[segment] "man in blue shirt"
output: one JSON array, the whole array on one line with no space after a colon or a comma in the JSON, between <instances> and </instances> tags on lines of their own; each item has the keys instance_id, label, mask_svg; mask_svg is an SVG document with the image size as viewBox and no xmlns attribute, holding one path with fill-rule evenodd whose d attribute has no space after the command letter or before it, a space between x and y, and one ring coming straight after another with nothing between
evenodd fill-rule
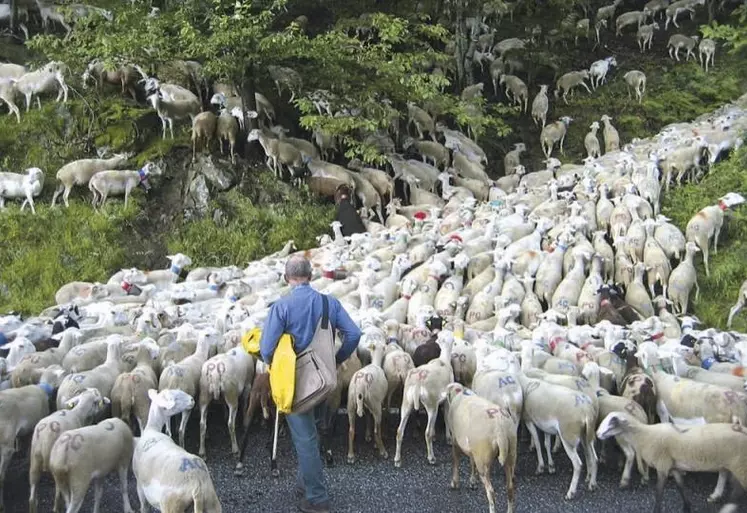
<instances>
[{"instance_id":1,"label":"man in blue shirt","mask_svg":"<svg viewBox=\"0 0 747 513\"><path fill-rule=\"evenodd\" d=\"M311 287L309 283L312 275L311 263L302 256L290 256L285 267L285 279L292 289L290 294L274 303L271 307L263 328L260 343L261 358L269 365L283 332L292 335L296 354L300 353L310 345L322 314L322 295ZM316 426L316 419L325 404L321 404L311 411L303 414L291 414L286 417L296 451L299 464L297 480L299 493L306 494L297 507L302 513L329 513L329 498L323 472ZM335 356L338 365L346 360L356 349L361 336L360 330L336 298L328 295L329 311L329 320L334 330L339 330L343 337L342 346Z\"/></svg>"}]
</instances>

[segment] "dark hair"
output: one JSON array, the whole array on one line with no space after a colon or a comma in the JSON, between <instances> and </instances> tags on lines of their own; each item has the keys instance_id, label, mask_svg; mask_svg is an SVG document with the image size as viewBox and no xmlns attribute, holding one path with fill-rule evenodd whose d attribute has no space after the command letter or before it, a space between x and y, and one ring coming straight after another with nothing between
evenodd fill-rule
<instances>
[{"instance_id":1,"label":"dark hair","mask_svg":"<svg viewBox=\"0 0 747 513\"><path fill-rule=\"evenodd\" d=\"M336 205L339 205L342 201L346 199L350 202L352 198L352 194L353 192L349 185L345 184L340 184L336 189L334 197Z\"/></svg>"},{"instance_id":2,"label":"dark hair","mask_svg":"<svg viewBox=\"0 0 747 513\"><path fill-rule=\"evenodd\" d=\"M431 331L438 330L442 330L443 328L444 319L437 315L435 315L426 320L426 327Z\"/></svg>"}]
</instances>

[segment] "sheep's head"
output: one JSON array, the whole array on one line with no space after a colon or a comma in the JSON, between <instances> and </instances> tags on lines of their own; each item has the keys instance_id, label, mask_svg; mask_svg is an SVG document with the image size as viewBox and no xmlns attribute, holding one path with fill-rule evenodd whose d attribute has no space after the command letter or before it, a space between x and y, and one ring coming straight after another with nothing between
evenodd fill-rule
<instances>
[{"instance_id":1,"label":"sheep's head","mask_svg":"<svg viewBox=\"0 0 747 513\"><path fill-rule=\"evenodd\" d=\"M597 437L601 440L604 440L622 434L631 422L630 417L624 412L617 411L609 413L604 419L599 426L596 433Z\"/></svg>"},{"instance_id":2,"label":"sheep's head","mask_svg":"<svg viewBox=\"0 0 747 513\"><path fill-rule=\"evenodd\" d=\"M149 389L148 394L151 401L152 405L156 405L166 417L170 417L174 415L194 408L195 402L191 395L181 390L175 389L167 389L160 392L154 389Z\"/></svg>"},{"instance_id":3,"label":"sheep's head","mask_svg":"<svg viewBox=\"0 0 747 513\"><path fill-rule=\"evenodd\" d=\"M191 266L193 262L192 262L191 258L181 253L177 253L176 255L167 255L166 259L170 259L172 268L177 267L181 270L182 269Z\"/></svg>"}]
</instances>

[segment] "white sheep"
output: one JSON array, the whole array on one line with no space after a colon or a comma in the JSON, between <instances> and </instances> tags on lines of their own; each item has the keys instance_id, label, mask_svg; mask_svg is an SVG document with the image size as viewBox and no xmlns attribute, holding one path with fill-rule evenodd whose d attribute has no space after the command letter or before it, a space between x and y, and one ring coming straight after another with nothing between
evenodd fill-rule
<instances>
[{"instance_id":1,"label":"white sheep","mask_svg":"<svg viewBox=\"0 0 747 513\"><path fill-rule=\"evenodd\" d=\"M604 123L603 133L605 145L605 153L609 153L620 149L620 141L618 132L611 123L612 118L605 113L600 119Z\"/></svg>"},{"instance_id":2,"label":"white sheep","mask_svg":"<svg viewBox=\"0 0 747 513\"><path fill-rule=\"evenodd\" d=\"M370 328L364 332L365 339L363 347L371 351L371 363L357 371L353 374L348 388L347 407L349 425L348 434L348 442L347 463L355 463L354 445L355 429L355 416L364 417L364 407L371 415L373 423L374 439L380 456L385 459L389 456L383 444L381 432L382 407L387 397L388 383L383 367L385 344L383 331L377 328Z\"/></svg>"},{"instance_id":3,"label":"white sheep","mask_svg":"<svg viewBox=\"0 0 747 513\"><path fill-rule=\"evenodd\" d=\"M155 93L151 94L148 98L159 117L162 123L163 140L166 138L167 125L172 139L174 138L173 129L173 123L175 119L182 119L188 117L193 121L201 110L201 106L196 98L187 100L179 99L169 99L160 89Z\"/></svg>"},{"instance_id":4,"label":"white sheep","mask_svg":"<svg viewBox=\"0 0 747 513\"><path fill-rule=\"evenodd\" d=\"M544 127L540 135L540 141L544 154L548 159L551 155L555 143L559 143L560 153L564 154L563 145L568 126L574 119L567 116L563 116L559 120L549 124Z\"/></svg>"},{"instance_id":5,"label":"white sheep","mask_svg":"<svg viewBox=\"0 0 747 513\"><path fill-rule=\"evenodd\" d=\"M107 419L95 425L76 428L63 433L53 444L49 459L49 468L55 480L55 486L63 498L69 513L77 512L81 507L91 482L94 481L94 511L99 511L99 505L103 492L103 479L110 473L116 470L119 476L122 492L123 505L125 513L134 513L129 501L128 486L128 473L133 454L134 444L132 433L127 425L120 419Z\"/></svg>"},{"instance_id":6,"label":"white sheep","mask_svg":"<svg viewBox=\"0 0 747 513\"><path fill-rule=\"evenodd\" d=\"M168 366L162 371L159 381L159 390L178 389L188 393L194 398L198 395L202 365L208 360L210 351L213 347L218 345L221 337L214 328L207 328L200 333L194 354L173 365ZM184 448L185 430L191 412L191 408L182 412L179 430L179 445ZM167 424L167 433L171 434L170 424Z\"/></svg>"},{"instance_id":7,"label":"white sheep","mask_svg":"<svg viewBox=\"0 0 747 513\"><path fill-rule=\"evenodd\" d=\"M56 178L60 182L53 195L52 202L52 206L54 206L59 195L63 192L63 200L66 207L69 206L68 198L72 189L75 185L87 185L90 180L96 173L107 170L117 169L125 165L131 155L127 154L116 154L108 159L83 159L74 161L64 165L57 171Z\"/></svg>"},{"instance_id":8,"label":"white sheep","mask_svg":"<svg viewBox=\"0 0 747 513\"><path fill-rule=\"evenodd\" d=\"M132 469L137 481L137 490L142 512L146 510L148 504L164 512L182 512L193 505L196 511L220 513L222 509L208 469L203 459L193 455L176 445L170 437L161 432L170 417L176 414L191 411L195 404L194 399L188 394L180 390L164 390L160 392L152 389L147 392L151 402L146 429L136 441L132 462Z\"/></svg>"},{"instance_id":9,"label":"white sheep","mask_svg":"<svg viewBox=\"0 0 747 513\"><path fill-rule=\"evenodd\" d=\"M430 464L435 464L436 460L433 451L432 445L439 406L445 399L442 394L445 386L454 381L451 363L451 351L454 340L453 332L441 331L438 336L437 342L441 350L439 358L411 370L405 382L402 404L400 411L401 420L397 430L396 441L396 452L394 460L395 467L401 467L401 446L408 419L413 410L417 413L421 405L425 408L428 416L428 423L425 430L425 436L427 451L427 458ZM447 426L447 437L451 437Z\"/></svg>"},{"instance_id":10,"label":"white sheep","mask_svg":"<svg viewBox=\"0 0 747 513\"><path fill-rule=\"evenodd\" d=\"M506 86L506 94L509 99L511 99L512 103L519 105L522 112L526 113L528 105L528 87L518 76L505 74L500 77L499 84Z\"/></svg>"},{"instance_id":11,"label":"white sheep","mask_svg":"<svg viewBox=\"0 0 747 513\"><path fill-rule=\"evenodd\" d=\"M455 383L450 383L443 392L448 426L452 434L452 446L453 456L451 489L459 489L459 456L463 454L470 458L472 472L469 480L472 486L475 482L475 470L479 476L484 486L489 506L489 513L496 513L494 491L491 480L491 466L496 457L504 468L506 483L507 513L513 513L515 509L515 499L514 478L517 455L517 436L518 418L513 416L510 410L478 396L471 390Z\"/></svg>"},{"instance_id":12,"label":"white sheep","mask_svg":"<svg viewBox=\"0 0 747 513\"><path fill-rule=\"evenodd\" d=\"M5 208L5 199L25 198L20 209L22 211L28 203L34 215L36 213L33 198L41 193L44 183L45 176L42 170L37 167L33 167L26 170L26 174L10 173L0 172L0 209Z\"/></svg>"},{"instance_id":13,"label":"white sheep","mask_svg":"<svg viewBox=\"0 0 747 513\"><path fill-rule=\"evenodd\" d=\"M12 458L18 447L18 437L31 433L38 422L49 414L49 400L54 391L54 387L44 382L38 385L30 385L19 388L12 388L0 391L0 510L4 509L2 495L6 473Z\"/></svg>"},{"instance_id":14,"label":"white sheep","mask_svg":"<svg viewBox=\"0 0 747 513\"><path fill-rule=\"evenodd\" d=\"M585 148L587 152L587 156L593 158L598 158L601 154L601 150L600 146L599 141L596 135L599 128L599 124L596 120L590 126L590 132L585 135L584 142Z\"/></svg>"},{"instance_id":15,"label":"white sheep","mask_svg":"<svg viewBox=\"0 0 747 513\"><path fill-rule=\"evenodd\" d=\"M690 37L679 34L674 34L669 39L667 45L669 52L670 58L676 59L679 63L679 55L678 53L681 47L686 50L686 61L688 61L691 56L696 59L694 51L699 39L699 37L695 35Z\"/></svg>"},{"instance_id":16,"label":"white sheep","mask_svg":"<svg viewBox=\"0 0 747 513\"><path fill-rule=\"evenodd\" d=\"M128 200L132 190L141 185L147 193L151 189L148 180L153 173L158 170L153 163L148 162L140 169L136 171L132 170L119 170L101 171L92 176L88 184L89 189L93 195L92 205L96 208L104 205L109 195L120 195L124 194L124 207L127 208Z\"/></svg>"},{"instance_id":17,"label":"white sheep","mask_svg":"<svg viewBox=\"0 0 747 513\"><path fill-rule=\"evenodd\" d=\"M647 25L641 25L638 29L636 36L637 41L642 54L648 48L650 51L653 41L654 32L659 29L658 23L654 22Z\"/></svg>"},{"instance_id":18,"label":"white sheep","mask_svg":"<svg viewBox=\"0 0 747 513\"><path fill-rule=\"evenodd\" d=\"M624 74L623 78L627 86L628 96L630 99L631 95L631 89L634 90L639 103L642 103L642 99L645 92L646 84L646 76L642 71L636 70L631 70Z\"/></svg>"},{"instance_id":19,"label":"white sheep","mask_svg":"<svg viewBox=\"0 0 747 513\"><path fill-rule=\"evenodd\" d=\"M66 404L65 409L61 409L42 419L36 424L32 438L29 459L30 463L29 474L30 491L29 500L29 513L37 513L37 487L41 478L42 472L49 470L50 457L53 445L62 433L88 425L100 414L104 411L105 405L109 404L109 399L105 397L96 389L92 388L85 390L80 394L70 399ZM56 489L53 511L58 511L59 501L61 497L61 489Z\"/></svg>"},{"instance_id":20,"label":"white sheep","mask_svg":"<svg viewBox=\"0 0 747 513\"><path fill-rule=\"evenodd\" d=\"M65 81L63 73L66 68L62 63L51 62L41 69L34 71L28 72L16 80L14 84L16 90L24 96L26 101L26 111L28 113L33 96L37 94L37 106L41 110L41 103L38 96L39 94L57 90L58 94L56 100L58 102L62 99L63 103L67 102L68 96L68 87Z\"/></svg>"},{"instance_id":21,"label":"white sheep","mask_svg":"<svg viewBox=\"0 0 747 513\"><path fill-rule=\"evenodd\" d=\"M727 329L731 329L733 319L739 312L744 306L747 302L747 279L742 284L738 292L737 300L733 307L730 310L729 315L727 321Z\"/></svg>"},{"instance_id":22,"label":"white sheep","mask_svg":"<svg viewBox=\"0 0 747 513\"><path fill-rule=\"evenodd\" d=\"M211 401L216 401L223 397L228 407L228 415L227 420L233 455L239 453L235 427L236 415L243 403L254 377L255 363L253 357L242 348L235 348L225 353L216 355L202 364L199 385L200 428L200 444L198 454L202 457L206 455L205 444L205 438L207 427L207 409Z\"/></svg>"},{"instance_id":23,"label":"white sheep","mask_svg":"<svg viewBox=\"0 0 747 513\"><path fill-rule=\"evenodd\" d=\"M15 86L15 79L6 78L0 75L0 106L4 101L7 105L9 110L9 115L15 114L18 123L20 124L20 110L16 103L16 97L17 89Z\"/></svg>"},{"instance_id":24,"label":"white sheep","mask_svg":"<svg viewBox=\"0 0 747 513\"><path fill-rule=\"evenodd\" d=\"M744 492L744 488L747 484L747 468L744 463L744 455L747 450L747 430L740 424L719 423L681 427L675 424L665 423L650 425L644 424L625 412L618 411L608 414L597 430L597 436L603 440L614 436L626 440L648 465L654 467L657 472L657 481L655 510L661 511L664 488L671 473L674 477L679 491L684 503L684 509L689 511L691 507L690 502L686 497L682 472L721 472L725 470L731 473L741 490L737 489L726 505L721 508L721 513L734 513L738 511L737 501Z\"/></svg>"},{"instance_id":25,"label":"white sheep","mask_svg":"<svg viewBox=\"0 0 747 513\"><path fill-rule=\"evenodd\" d=\"M607 74L612 66L617 66L617 62L614 56L610 56L600 60L595 61L590 67L589 72L590 82L593 90L595 89L605 82Z\"/></svg>"},{"instance_id":26,"label":"white sheep","mask_svg":"<svg viewBox=\"0 0 747 513\"><path fill-rule=\"evenodd\" d=\"M713 240L713 252L717 255L717 248L718 238L723 224L724 216L724 212L731 207L744 203L744 199L740 194L734 193L729 193L720 199L717 205L708 206L702 209L689 220L686 229L686 239L696 243L703 253L704 264L706 271L706 275L710 277L709 264L709 248L711 237Z\"/></svg>"},{"instance_id":27,"label":"white sheep","mask_svg":"<svg viewBox=\"0 0 747 513\"><path fill-rule=\"evenodd\" d=\"M135 415L141 434L145 426L150 405L150 401L147 394L148 389L157 388L157 376L153 367L159 353L159 347L152 339L146 338L139 342L140 346L136 358L136 366L132 371L123 373L117 377L111 390L112 416L121 419L130 425L131 416Z\"/></svg>"},{"instance_id":28,"label":"white sheep","mask_svg":"<svg viewBox=\"0 0 747 513\"><path fill-rule=\"evenodd\" d=\"M711 66L715 66L715 60L716 44L714 40L709 38L705 38L700 41L698 48L699 60L700 64L704 67L705 72L708 72L709 62Z\"/></svg>"}]
</instances>

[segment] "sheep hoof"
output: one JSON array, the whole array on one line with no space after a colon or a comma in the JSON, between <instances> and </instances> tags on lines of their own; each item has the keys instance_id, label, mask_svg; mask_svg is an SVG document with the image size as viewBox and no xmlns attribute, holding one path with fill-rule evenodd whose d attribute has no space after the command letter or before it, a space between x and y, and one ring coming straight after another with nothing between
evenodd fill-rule
<instances>
[{"instance_id":1,"label":"sheep hoof","mask_svg":"<svg viewBox=\"0 0 747 513\"><path fill-rule=\"evenodd\" d=\"M589 492L590 491L594 491L598 488L598 484L596 482L592 482L590 483L589 483L587 488Z\"/></svg>"},{"instance_id":2,"label":"sheep hoof","mask_svg":"<svg viewBox=\"0 0 747 513\"><path fill-rule=\"evenodd\" d=\"M456 482L452 480L450 483L450 489L453 490L458 490L459 488L459 484Z\"/></svg>"},{"instance_id":3,"label":"sheep hoof","mask_svg":"<svg viewBox=\"0 0 747 513\"><path fill-rule=\"evenodd\" d=\"M475 490L477 487L477 481L476 479L474 480L470 480L469 487L471 490Z\"/></svg>"},{"instance_id":4,"label":"sheep hoof","mask_svg":"<svg viewBox=\"0 0 747 513\"><path fill-rule=\"evenodd\" d=\"M535 475L540 475L544 473L544 465L538 465L535 472Z\"/></svg>"},{"instance_id":5,"label":"sheep hoof","mask_svg":"<svg viewBox=\"0 0 747 513\"><path fill-rule=\"evenodd\" d=\"M556 470L556 469L554 465L549 465L548 468L548 473L551 474L555 474Z\"/></svg>"},{"instance_id":6,"label":"sheep hoof","mask_svg":"<svg viewBox=\"0 0 747 513\"><path fill-rule=\"evenodd\" d=\"M394 459L394 464L395 468L401 468L401 460Z\"/></svg>"},{"instance_id":7,"label":"sheep hoof","mask_svg":"<svg viewBox=\"0 0 747 513\"><path fill-rule=\"evenodd\" d=\"M630 484L628 480L621 480L619 486L620 489L625 489L629 488Z\"/></svg>"},{"instance_id":8,"label":"sheep hoof","mask_svg":"<svg viewBox=\"0 0 747 513\"><path fill-rule=\"evenodd\" d=\"M722 496L720 495L712 494L714 495L710 495L707 499L707 502L711 503L716 502L721 500Z\"/></svg>"},{"instance_id":9,"label":"sheep hoof","mask_svg":"<svg viewBox=\"0 0 747 513\"><path fill-rule=\"evenodd\" d=\"M367 434L365 437L365 442L370 443L372 440L372 438L370 434Z\"/></svg>"},{"instance_id":10,"label":"sheep hoof","mask_svg":"<svg viewBox=\"0 0 747 513\"><path fill-rule=\"evenodd\" d=\"M238 463L235 468L234 471L234 476L239 477L243 477L245 474L243 466L241 463Z\"/></svg>"},{"instance_id":11,"label":"sheep hoof","mask_svg":"<svg viewBox=\"0 0 747 513\"><path fill-rule=\"evenodd\" d=\"M280 473L279 469L276 468L271 470L271 476L274 478L278 478L280 477Z\"/></svg>"},{"instance_id":12,"label":"sheep hoof","mask_svg":"<svg viewBox=\"0 0 747 513\"><path fill-rule=\"evenodd\" d=\"M566 500L572 500L575 498L576 494L576 492L568 492L565 497Z\"/></svg>"},{"instance_id":13,"label":"sheep hoof","mask_svg":"<svg viewBox=\"0 0 747 513\"><path fill-rule=\"evenodd\" d=\"M380 455L382 459L388 459L388 452L385 450L381 451L380 450Z\"/></svg>"},{"instance_id":14,"label":"sheep hoof","mask_svg":"<svg viewBox=\"0 0 747 513\"><path fill-rule=\"evenodd\" d=\"M428 463L431 465L435 465L436 463L436 458L434 457L428 457Z\"/></svg>"},{"instance_id":15,"label":"sheep hoof","mask_svg":"<svg viewBox=\"0 0 747 513\"><path fill-rule=\"evenodd\" d=\"M352 455L348 455L347 458L347 463L349 464L353 464L355 461L355 457Z\"/></svg>"}]
</instances>

